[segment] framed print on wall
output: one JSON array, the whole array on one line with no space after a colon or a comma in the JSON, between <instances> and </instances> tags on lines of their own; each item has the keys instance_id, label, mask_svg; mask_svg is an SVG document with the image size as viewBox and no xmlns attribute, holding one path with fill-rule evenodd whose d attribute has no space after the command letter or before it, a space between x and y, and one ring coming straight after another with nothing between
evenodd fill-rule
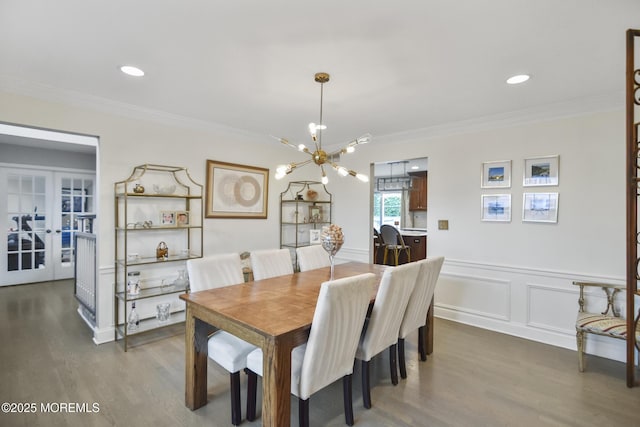
<instances>
[{"instance_id":1,"label":"framed print on wall","mask_svg":"<svg viewBox=\"0 0 640 427\"><path fill-rule=\"evenodd\" d=\"M267 218L268 196L268 185L269 169L251 166L207 160L206 201L205 218L241 218L262 219Z\"/></svg>"},{"instance_id":2,"label":"framed print on wall","mask_svg":"<svg viewBox=\"0 0 640 427\"><path fill-rule=\"evenodd\" d=\"M481 221L507 222L511 221L511 194L486 194L481 196L481 205L482 209L481 214Z\"/></svg>"},{"instance_id":3,"label":"framed print on wall","mask_svg":"<svg viewBox=\"0 0 640 427\"><path fill-rule=\"evenodd\" d=\"M486 162L482 163L481 188L509 188L511 185L511 160L506 160L504 161L500 161Z\"/></svg>"},{"instance_id":4,"label":"framed print on wall","mask_svg":"<svg viewBox=\"0 0 640 427\"><path fill-rule=\"evenodd\" d=\"M524 171L523 186L555 186L559 184L559 158L558 154L553 156L549 156L525 159Z\"/></svg>"},{"instance_id":5,"label":"framed print on wall","mask_svg":"<svg viewBox=\"0 0 640 427\"><path fill-rule=\"evenodd\" d=\"M523 222L538 222L557 223L558 209L558 193L523 193Z\"/></svg>"}]
</instances>

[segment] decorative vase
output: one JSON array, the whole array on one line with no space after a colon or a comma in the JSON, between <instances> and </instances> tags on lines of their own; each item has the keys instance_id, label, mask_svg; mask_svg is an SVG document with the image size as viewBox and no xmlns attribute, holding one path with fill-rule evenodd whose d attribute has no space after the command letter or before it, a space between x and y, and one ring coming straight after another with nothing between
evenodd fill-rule
<instances>
[{"instance_id":1,"label":"decorative vase","mask_svg":"<svg viewBox=\"0 0 640 427\"><path fill-rule=\"evenodd\" d=\"M189 283L189 281L186 274L186 270L182 269L181 269L179 270L178 271L178 278L172 284L180 287L186 287Z\"/></svg>"},{"instance_id":2,"label":"decorative vase","mask_svg":"<svg viewBox=\"0 0 640 427\"><path fill-rule=\"evenodd\" d=\"M328 253L330 261L330 280L334 280L334 258L335 256L342 246L344 242L344 236L340 227L334 224L322 227L321 240L321 245L326 252Z\"/></svg>"},{"instance_id":3,"label":"decorative vase","mask_svg":"<svg viewBox=\"0 0 640 427\"><path fill-rule=\"evenodd\" d=\"M174 285L180 287L184 287L186 288L189 283L189 279L187 276L187 270L178 270L178 278L172 282Z\"/></svg>"}]
</instances>

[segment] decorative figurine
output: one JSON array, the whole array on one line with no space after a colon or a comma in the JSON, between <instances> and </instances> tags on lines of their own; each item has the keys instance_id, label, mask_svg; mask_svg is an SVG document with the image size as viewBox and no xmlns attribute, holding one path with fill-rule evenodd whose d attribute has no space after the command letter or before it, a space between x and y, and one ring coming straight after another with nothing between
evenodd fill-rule
<instances>
[{"instance_id":1,"label":"decorative figurine","mask_svg":"<svg viewBox=\"0 0 640 427\"><path fill-rule=\"evenodd\" d=\"M168 259L168 248L165 242L161 241L158 245L156 249L156 258L165 260Z\"/></svg>"}]
</instances>

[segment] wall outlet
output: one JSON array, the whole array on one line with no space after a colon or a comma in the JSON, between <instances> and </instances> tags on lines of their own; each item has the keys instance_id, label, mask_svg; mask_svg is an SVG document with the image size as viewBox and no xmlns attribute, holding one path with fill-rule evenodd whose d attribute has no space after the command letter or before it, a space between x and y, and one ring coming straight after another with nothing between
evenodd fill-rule
<instances>
[{"instance_id":1,"label":"wall outlet","mask_svg":"<svg viewBox=\"0 0 640 427\"><path fill-rule=\"evenodd\" d=\"M448 220L438 220L438 229L441 230L447 230L449 229L449 225Z\"/></svg>"}]
</instances>

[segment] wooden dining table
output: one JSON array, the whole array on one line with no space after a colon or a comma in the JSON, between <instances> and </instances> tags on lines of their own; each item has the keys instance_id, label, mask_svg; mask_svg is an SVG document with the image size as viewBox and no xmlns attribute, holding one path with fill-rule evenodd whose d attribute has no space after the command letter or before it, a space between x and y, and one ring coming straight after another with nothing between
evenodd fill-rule
<instances>
[{"instance_id":1,"label":"wooden dining table","mask_svg":"<svg viewBox=\"0 0 640 427\"><path fill-rule=\"evenodd\" d=\"M290 426L291 356L291 349L307 341L321 284L330 279L330 267L186 294L179 297L186 302L185 406L194 410L207 404L207 381L208 337L213 330L222 329L263 349L263 384L262 417L263 426ZM350 262L335 265L334 279L366 273L375 273L379 283L386 266L366 263ZM431 353L432 349L431 343L426 352ZM432 327L428 327L429 333L432 337ZM373 292L372 301L376 298Z\"/></svg>"}]
</instances>

